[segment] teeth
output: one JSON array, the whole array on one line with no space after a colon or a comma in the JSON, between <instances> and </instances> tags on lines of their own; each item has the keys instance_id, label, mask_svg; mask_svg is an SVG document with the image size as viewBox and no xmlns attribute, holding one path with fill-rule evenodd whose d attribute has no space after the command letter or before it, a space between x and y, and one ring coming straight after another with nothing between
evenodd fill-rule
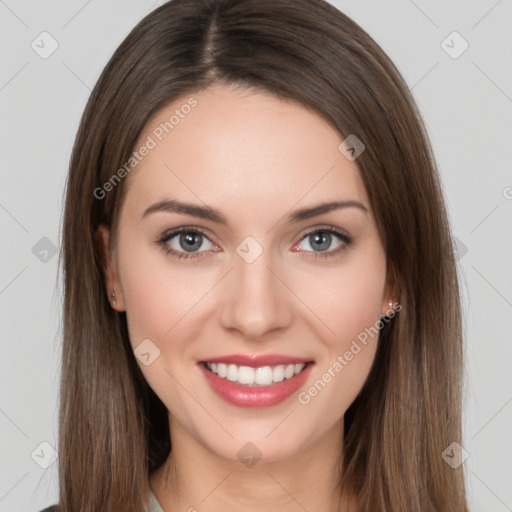
<instances>
[{"instance_id":1,"label":"teeth","mask_svg":"<svg viewBox=\"0 0 512 512\"><path fill-rule=\"evenodd\" d=\"M235 381L237 381L238 377L238 369L236 365L230 364L227 368L227 379L234 382Z\"/></svg>"},{"instance_id":2,"label":"teeth","mask_svg":"<svg viewBox=\"0 0 512 512\"><path fill-rule=\"evenodd\" d=\"M283 378L289 379L290 378L294 376L295 372L295 365L289 365L287 366L286 366L283 372Z\"/></svg>"},{"instance_id":3,"label":"teeth","mask_svg":"<svg viewBox=\"0 0 512 512\"><path fill-rule=\"evenodd\" d=\"M255 380L256 384L261 385L269 385L272 383L273 379L273 371L271 367L267 366L268 367L261 367L256 369L255 374Z\"/></svg>"},{"instance_id":4,"label":"teeth","mask_svg":"<svg viewBox=\"0 0 512 512\"><path fill-rule=\"evenodd\" d=\"M226 378L227 374L227 365L220 363L218 364L217 365L217 373L219 377ZM209 368L214 372L214 373L216 372L212 369L214 368Z\"/></svg>"},{"instance_id":5,"label":"teeth","mask_svg":"<svg viewBox=\"0 0 512 512\"><path fill-rule=\"evenodd\" d=\"M226 378L231 381L250 386L266 386L283 381L285 379L289 379L301 372L306 367L304 363L285 365L280 365L273 367L267 366L255 368L244 366L238 366L234 364L212 363L207 362L206 367L221 378Z\"/></svg>"},{"instance_id":6,"label":"teeth","mask_svg":"<svg viewBox=\"0 0 512 512\"><path fill-rule=\"evenodd\" d=\"M284 380L285 366L281 365L276 367L273 370L273 381L276 382L280 382Z\"/></svg>"}]
</instances>

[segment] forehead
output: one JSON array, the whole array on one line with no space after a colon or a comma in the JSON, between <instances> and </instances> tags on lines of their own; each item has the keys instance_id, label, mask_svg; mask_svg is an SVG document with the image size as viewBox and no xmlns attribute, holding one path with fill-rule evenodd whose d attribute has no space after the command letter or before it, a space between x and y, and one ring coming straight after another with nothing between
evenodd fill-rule
<instances>
[{"instance_id":1,"label":"forehead","mask_svg":"<svg viewBox=\"0 0 512 512\"><path fill-rule=\"evenodd\" d=\"M265 92L250 92L217 84L202 92L184 96L161 109L150 119L139 138L134 150L146 146L150 148L126 178L126 208L140 212L150 203L169 198L199 201L223 211L238 209L237 213L251 215L288 209L298 202L305 205L324 200L356 200L369 204L356 162L349 160L337 149L343 138L326 120L311 110L297 103L283 100Z\"/></svg>"}]
</instances>

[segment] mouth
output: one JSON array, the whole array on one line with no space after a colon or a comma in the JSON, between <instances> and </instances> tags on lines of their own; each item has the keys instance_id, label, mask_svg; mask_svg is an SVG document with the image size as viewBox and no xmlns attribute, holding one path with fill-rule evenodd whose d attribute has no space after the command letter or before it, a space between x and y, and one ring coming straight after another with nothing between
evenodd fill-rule
<instances>
[{"instance_id":1,"label":"mouth","mask_svg":"<svg viewBox=\"0 0 512 512\"><path fill-rule=\"evenodd\" d=\"M198 366L211 390L223 400L238 407L267 407L275 405L287 399L301 388L305 383L315 363L311 360L276 355L266 356L233 355L198 362Z\"/></svg>"},{"instance_id":2,"label":"mouth","mask_svg":"<svg viewBox=\"0 0 512 512\"><path fill-rule=\"evenodd\" d=\"M252 387L268 387L292 378L303 372L307 365L313 363L311 362L269 366L269 365L254 367L222 362L217 363L207 362L202 362L206 369L220 378L241 385Z\"/></svg>"}]
</instances>

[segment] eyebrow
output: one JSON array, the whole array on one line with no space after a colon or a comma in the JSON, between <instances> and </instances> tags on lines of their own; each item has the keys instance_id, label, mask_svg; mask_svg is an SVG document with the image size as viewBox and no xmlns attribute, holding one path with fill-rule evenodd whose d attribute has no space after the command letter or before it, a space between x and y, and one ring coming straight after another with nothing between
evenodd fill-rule
<instances>
[{"instance_id":1,"label":"eyebrow","mask_svg":"<svg viewBox=\"0 0 512 512\"><path fill-rule=\"evenodd\" d=\"M192 216L205 219L220 224L227 225L228 223L225 217L217 210L207 206L201 206L182 202L175 200L163 200L148 207L143 213L142 220L151 214L158 212L166 212ZM347 200L345 201L340 201L324 203L311 207L303 208L295 211L287 217L288 222L297 222L311 218L334 210L351 207L357 208L367 213L368 209L361 203L353 200Z\"/></svg>"}]
</instances>

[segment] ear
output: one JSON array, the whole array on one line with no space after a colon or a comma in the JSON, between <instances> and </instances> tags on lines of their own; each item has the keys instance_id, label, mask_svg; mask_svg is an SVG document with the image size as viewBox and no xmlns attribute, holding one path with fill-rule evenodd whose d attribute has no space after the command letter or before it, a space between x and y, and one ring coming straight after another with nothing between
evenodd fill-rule
<instances>
[{"instance_id":1,"label":"ear","mask_svg":"<svg viewBox=\"0 0 512 512\"><path fill-rule=\"evenodd\" d=\"M101 259L108 299L111 304L112 308L119 312L125 311L125 303L117 268L117 265L113 257L110 245L110 230L105 224L101 224L98 228L94 237L97 251ZM112 302L114 301L113 292L115 295L115 304Z\"/></svg>"},{"instance_id":2,"label":"ear","mask_svg":"<svg viewBox=\"0 0 512 512\"><path fill-rule=\"evenodd\" d=\"M393 266L389 266L387 272L386 284L382 302L381 313L382 316L389 316L393 312L400 311L402 307L399 301L400 292L399 289L399 284L397 274Z\"/></svg>"}]
</instances>

